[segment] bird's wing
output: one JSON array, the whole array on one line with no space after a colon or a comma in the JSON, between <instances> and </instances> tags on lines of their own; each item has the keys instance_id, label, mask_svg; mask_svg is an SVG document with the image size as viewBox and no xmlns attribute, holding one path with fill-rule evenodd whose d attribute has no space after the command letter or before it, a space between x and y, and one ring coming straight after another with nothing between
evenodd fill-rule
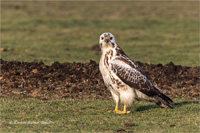
<instances>
[{"instance_id":1,"label":"bird's wing","mask_svg":"<svg viewBox=\"0 0 200 133\"><path fill-rule=\"evenodd\" d=\"M132 66L130 62L131 61L126 60L125 62L123 58L118 57L112 61L111 64L111 70L125 83L131 87L132 87L140 91L148 96L154 96L160 94L159 90L156 89L153 85L141 71L140 69L138 70L137 64L133 62L132 61ZM127 63L128 62L130 63ZM134 67L135 66L137 67Z\"/></svg>"},{"instance_id":2,"label":"bird's wing","mask_svg":"<svg viewBox=\"0 0 200 133\"><path fill-rule=\"evenodd\" d=\"M118 59L122 61L127 64L128 64L132 67L136 69L142 73L143 74L144 74L142 70L138 64L127 56L122 49L118 46L117 48L116 46L117 55L116 59Z\"/></svg>"}]
</instances>

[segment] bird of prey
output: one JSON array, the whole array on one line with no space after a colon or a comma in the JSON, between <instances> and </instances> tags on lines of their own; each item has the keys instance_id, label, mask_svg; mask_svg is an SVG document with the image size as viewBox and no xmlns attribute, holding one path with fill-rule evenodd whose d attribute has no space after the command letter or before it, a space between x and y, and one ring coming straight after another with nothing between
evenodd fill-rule
<instances>
[{"instance_id":1,"label":"bird of prey","mask_svg":"<svg viewBox=\"0 0 200 133\"><path fill-rule=\"evenodd\" d=\"M131 112L126 110L127 106L130 106L134 100L138 100L154 102L162 107L169 108L173 108L172 106L173 102L169 97L165 95L155 86L151 83L151 82L145 75L141 69L138 64L127 56L124 52L117 44L115 40L115 38L111 33L107 32L105 32L100 36L99 41L102 53L99 64L99 68L106 86L109 89L116 104L115 109L111 112L114 112L120 114L126 114ZM119 102L123 103L124 104L124 108L122 111L118 110L118 106Z\"/></svg>"}]
</instances>

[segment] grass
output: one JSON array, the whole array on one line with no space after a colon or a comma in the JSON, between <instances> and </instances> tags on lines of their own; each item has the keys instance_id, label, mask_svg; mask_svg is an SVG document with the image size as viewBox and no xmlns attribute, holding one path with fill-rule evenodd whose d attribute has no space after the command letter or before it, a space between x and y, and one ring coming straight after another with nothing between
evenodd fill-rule
<instances>
[{"instance_id":1,"label":"grass","mask_svg":"<svg viewBox=\"0 0 200 133\"><path fill-rule=\"evenodd\" d=\"M8 50L1 53L1 58L5 60L38 61L43 61L47 64L51 64L55 61L64 62L87 62L91 59L99 62L100 54L90 50L94 44L98 44L99 36L104 32L108 31L114 34L117 42L132 59L155 64L160 63L165 64L171 61L176 64L188 66L198 66L199 48L199 18L198 20L199 9L198 2L2 2L1 25L1 41L2 47Z\"/></svg>"},{"instance_id":2,"label":"grass","mask_svg":"<svg viewBox=\"0 0 200 133\"><path fill-rule=\"evenodd\" d=\"M117 42L127 54L130 57L135 60L155 64L160 63L165 64L171 61L178 65L191 66L199 66L199 6L199 2L127 2L64 2L5 2L1 2L1 47L5 49L1 54L1 58L5 60L16 60L32 62L33 61L43 61L47 64L51 64L55 61L64 62L87 62L91 59L99 62L100 54L90 50L93 45L98 44L99 36L104 32L108 31L114 34ZM106 112L106 111L114 108L114 104L112 100L101 100L83 99L85 100L71 99L53 100L43 101L36 99L1 98L1 131L4 132L111 132L122 129L127 131L142 132L193 132L195 133L199 131L199 105L192 101L185 103L186 99L175 99L179 104L172 110L158 108L150 103L137 102L129 108L133 114L123 115L119 115ZM120 125L124 123L135 123L136 125L132 127L124 127Z\"/></svg>"},{"instance_id":3,"label":"grass","mask_svg":"<svg viewBox=\"0 0 200 133\"><path fill-rule=\"evenodd\" d=\"M1 103L1 112L3 112L1 116L1 131L4 132L71 132L112 132L118 130L123 129L127 131L142 132L194 132L194 133L199 131L199 111L200 107L197 101L187 101L187 102L183 99L174 99L178 103L174 109L162 109L151 103L135 102L131 107L127 108L133 112L130 114L124 115L120 115L112 113L106 112L109 110L114 109L114 102L111 100L99 100L83 99L85 100L72 99L52 100L44 101L36 99L29 99L7 98L2 98ZM134 123L136 126L128 127L124 127L121 125L127 123Z\"/></svg>"}]
</instances>

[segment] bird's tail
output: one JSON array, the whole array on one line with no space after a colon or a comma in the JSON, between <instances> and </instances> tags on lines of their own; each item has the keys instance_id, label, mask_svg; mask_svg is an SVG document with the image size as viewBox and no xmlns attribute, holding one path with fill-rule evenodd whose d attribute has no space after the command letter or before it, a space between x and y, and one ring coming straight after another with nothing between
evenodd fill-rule
<instances>
[{"instance_id":1,"label":"bird's tail","mask_svg":"<svg viewBox=\"0 0 200 133\"><path fill-rule=\"evenodd\" d=\"M174 102L172 101L173 100L169 98L169 97L165 95L161 92L159 92L159 94L153 97L159 101L157 104L158 104L162 107L169 108L171 108L172 110ZM156 86L155 88L157 89Z\"/></svg>"}]
</instances>

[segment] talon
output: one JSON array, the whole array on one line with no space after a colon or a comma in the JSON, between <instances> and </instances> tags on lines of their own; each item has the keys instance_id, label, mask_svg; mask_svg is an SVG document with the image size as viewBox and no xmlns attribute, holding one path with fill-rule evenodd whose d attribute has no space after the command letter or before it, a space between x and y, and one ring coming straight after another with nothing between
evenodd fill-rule
<instances>
[{"instance_id":1,"label":"talon","mask_svg":"<svg viewBox=\"0 0 200 133\"><path fill-rule=\"evenodd\" d=\"M112 110L108 110L109 111L106 111L110 113L114 111Z\"/></svg>"},{"instance_id":2,"label":"talon","mask_svg":"<svg viewBox=\"0 0 200 133\"><path fill-rule=\"evenodd\" d=\"M108 110L107 112L111 113L112 112L117 113L119 111L117 110Z\"/></svg>"},{"instance_id":3,"label":"talon","mask_svg":"<svg viewBox=\"0 0 200 133\"><path fill-rule=\"evenodd\" d=\"M128 114L132 111L127 111L126 113Z\"/></svg>"},{"instance_id":4,"label":"talon","mask_svg":"<svg viewBox=\"0 0 200 133\"><path fill-rule=\"evenodd\" d=\"M129 114L130 112L131 111L126 111L126 104L124 104L124 110L123 111L119 110L118 109L118 103L116 103L116 105L115 110L110 110L106 112L113 112L119 114Z\"/></svg>"},{"instance_id":5,"label":"talon","mask_svg":"<svg viewBox=\"0 0 200 133\"><path fill-rule=\"evenodd\" d=\"M117 113L120 114L129 114L130 112L131 111L126 111L126 107L127 107L125 103L124 106L124 110L123 111L119 111L119 109Z\"/></svg>"},{"instance_id":6,"label":"talon","mask_svg":"<svg viewBox=\"0 0 200 133\"><path fill-rule=\"evenodd\" d=\"M119 109L119 111L115 113L120 114L129 114L131 112L129 111L120 111Z\"/></svg>"}]
</instances>

